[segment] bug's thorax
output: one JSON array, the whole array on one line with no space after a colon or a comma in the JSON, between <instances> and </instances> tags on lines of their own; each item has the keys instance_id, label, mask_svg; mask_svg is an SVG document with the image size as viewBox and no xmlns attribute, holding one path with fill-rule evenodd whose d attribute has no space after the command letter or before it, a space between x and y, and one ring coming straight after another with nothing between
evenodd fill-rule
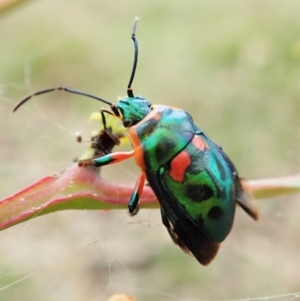
<instances>
[{"instance_id":1,"label":"bug's thorax","mask_svg":"<svg viewBox=\"0 0 300 301\"><path fill-rule=\"evenodd\" d=\"M194 123L189 114L182 110L163 105L153 105L149 114L144 117L141 121L134 125L128 127L127 133L135 153L136 162L141 169L147 173L150 172L156 172L160 166L166 164L182 149L191 141L195 133Z\"/></svg>"}]
</instances>

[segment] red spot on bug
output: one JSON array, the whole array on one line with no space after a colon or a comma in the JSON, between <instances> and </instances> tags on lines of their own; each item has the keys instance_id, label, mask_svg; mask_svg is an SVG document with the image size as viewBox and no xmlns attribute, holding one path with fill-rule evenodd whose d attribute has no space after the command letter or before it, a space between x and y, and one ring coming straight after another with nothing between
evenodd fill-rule
<instances>
[{"instance_id":1,"label":"red spot on bug","mask_svg":"<svg viewBox=\"0 0 300 301\"><path fill-rule=\"evenodd\" d=\"M176 157L175 156L171 162L171 168L169 174L171 178L177 182L183 182L185 176L186 170L189 166L191 163L190 157L187 151L182 151Z\"/></svg>"},{"instance_id":2,"label":"red spot on bug","mask_svg":"<svg viewBox=\"0 0 300 301\"><path fill-rule=\"evenodd\" d=\"M195 135L192 141L192 144L197 148L202 151L206 150L204 149L209 149L209 147L205 141L204 139L199 136Z\"/></svg>"}]
</instances>

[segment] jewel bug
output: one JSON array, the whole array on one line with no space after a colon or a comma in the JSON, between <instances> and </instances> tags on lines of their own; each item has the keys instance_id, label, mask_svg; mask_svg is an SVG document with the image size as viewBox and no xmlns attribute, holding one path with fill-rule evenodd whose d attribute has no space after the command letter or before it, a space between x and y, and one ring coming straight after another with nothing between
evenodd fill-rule
<instances>
[{"instance_id":1,"label":"jewel bug","mask_svg":"<svg viewBox=\"0 0 300 301\"><path fill-rule=\"evenodd\" d=\"M254 219L258 219L258 214L251 200L243 190L240 178L234 165L220 147L215 143L195 124L191 115L182 109L163 105L153 105L146 99L140 96L134 96L131 86L134 78L138 59L138 45L135 33L138 19L135 18L131 37L134 45L134 61L127 89L127 96L123 97L116 105L99 97L87 93L62 86L38 91L26 97L17 104L14 111L34 96L54 91L60 90L89 97L97 100L110 106L110 110L103 109L99 110L106 130L106 114L113 115L120 119L127 130L127 134L132 146L132 150L127 152L114 152L93 160L95 167L116 163L134 157L141 171L128 204L130 214L134 215L137 211L140 198L146 179L157 197L161 208L162 222L167 229L172 239L184 252L192 254L203 265L209 264L216 254L222 241L224 240L231 230L234 218L236 204L238 204Z\"/></svg>"}]
</instances>

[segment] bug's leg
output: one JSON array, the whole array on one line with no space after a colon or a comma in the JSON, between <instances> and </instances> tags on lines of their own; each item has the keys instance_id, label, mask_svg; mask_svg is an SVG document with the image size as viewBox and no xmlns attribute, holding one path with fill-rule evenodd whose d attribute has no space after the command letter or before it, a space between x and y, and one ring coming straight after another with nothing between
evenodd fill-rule
<instances>
[{"instance_id":1,"label":"bug's leg","mask_svg":"<svg viewBox=\"0 0 300 301\"><path fill-rule=\"evenodd\" d=\"M135 185L135 187L130 199L129 204L128 202L128 207L130 215L132 216L138 213L138 203L143 190L146 177L144 172L142 172L139 177Z\"/></svg>"},{"instance_id":2,"label":"bug's leg","mask_svg":"<svg viewBox=\"0 0 300 301\"><path fill-rule=\"evenodd\" d=\"M116 115L112 112L108 110L104 109L100 109L100 113L102 118L102 121L104 129L105 131L107 128L105 114L103 113L106 113L114 116Z\"/></svg>"},{"instance_id":3,"label":"bug's leg","mask_svg":"<svg viewBox=\"0 0 300 301\"><path fill-rule=\"evenodd\" d=\"M176 235L175 234L169 220L167 218L164 212L161 207L161 216L163 225L166 227L169 234L175 244L178 244Z\"/></svg>"},{"instance_id":4,"label":"bug's leg","mask_svg":"<svg viewBox=\"0 0 300 301\"><path fill-rule=\"evenodd\" d=\"M111 164L114 164L122 161L128 159L134 155L134 150L126 152L117 152L111 153L99 158L94 159L93 162L94 166L97 167L103 166Z\"/></svg>"},{"instance_id":5,"label":"bug's leg","mask_svg":"<svg viewBox=\"0 0 300 301\"><path fill-rule=\"evenodd\" d=\"M161 216L163 225L167 228L170 228L170 224L168 219L167 219L165 214L163 210L162 211L162 207L160 210L161 212Z\"/></svg>"},{"instance_id":6,"label":"bug's leg","mask_svg":"<svg viewBox=\"0 0 300 301\"><path fill-rule=\"evenodd\" d=\"M179 238L170 222L167 218L163 210L161 208L161 212L162 222L167 229L168 232L174 243L180 247L185 253L189 254L190 252L189 250L181 239Z\"/></svg>"}]
</instances>

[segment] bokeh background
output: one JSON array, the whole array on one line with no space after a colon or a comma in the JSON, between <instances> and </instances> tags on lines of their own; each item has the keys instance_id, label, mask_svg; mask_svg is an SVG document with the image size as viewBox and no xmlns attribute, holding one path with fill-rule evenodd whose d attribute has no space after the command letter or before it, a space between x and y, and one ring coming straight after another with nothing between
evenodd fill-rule
<instances>
[{"instance_id":1,"label":"bokeh background","mask_svg":"<svg viewBox=\"0 0 300 301\"><path fill-rule=\"evenodd\" d=\"M154 103L178 106L190 112L199 126L228 153L244 177L252 179L292 175L300 171L300 4L298 0L247 1L241 0L224 1L220 0L158 1L45 0L29 2L0 14L0 198L4 198L46 175L58 173L70 164L73 158L81 154L87 145L75 143L75 131L80 131L86 140L95 125L87 122L90 113L99 109L102 105L92 100L64 93L56 93L34 99L15 114L11 113L13 106L24 96L35 90L62 84L93 93L114 102L125 93L133 58L133 46L130 38L132 22L135 16L140 16L137 32L140 54L136 78L133 86L135 93L143 95ZM133 295L139 300L218 300L241 299L287 294L300 291L300 194L258 201L262 217L257 224L238 208L233 230L222 246L218 255L211 265L204 268L173 244L161 222L158 210L144 210L131 219L124 210L109 212L76 211L60 212L41 217L0 232L0 299L13 301L58 300L70 301L105 300L114 293L125 293ZM105 177L118 183L134 184L139 172L132 161L101 170Z\"/></svg>"}]
</instances>

